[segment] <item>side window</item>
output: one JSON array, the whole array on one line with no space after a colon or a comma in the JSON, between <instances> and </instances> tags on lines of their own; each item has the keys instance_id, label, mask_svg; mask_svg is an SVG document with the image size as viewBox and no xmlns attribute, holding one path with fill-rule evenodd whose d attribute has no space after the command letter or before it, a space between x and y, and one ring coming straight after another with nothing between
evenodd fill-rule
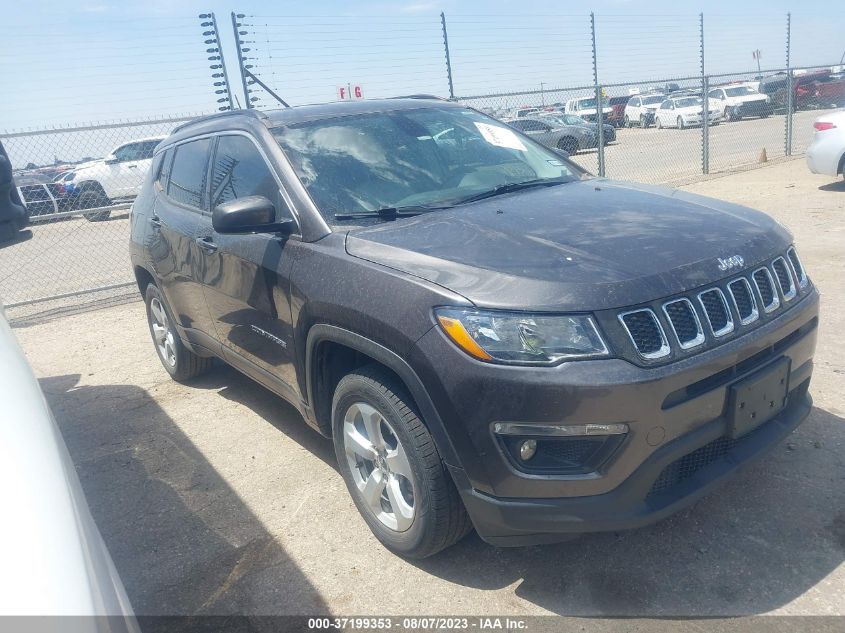
<instances>
[{"instance_id":1,"label":"side window","mask_svg":"<svg viewBox=\"0 0 845 633\"><path fill-rule=\"evenodd\" d=\"M173 148L168 148L166 151L159 155L159 169L156 181L162 190L166 191L170 175L173 152Z\"/></svg>"},{"instance_id":2,"label":"side window","mask_svg":"<svg viewBox=\"0 0 845 633\"><path fill-rule=\"evenodd\" d=\"M205 208L205 193L207 181L207 172L209 148L211 143L210 139L201 139L176 146L167 189L168 196L177 202L200 209Z\"/></svg>"},{"instance_id":3,"label":"side window","mask_svg":"<svg viewBox=\"0 0 845 633\"><path fill-rule=\"evenodd\" d=\"M532 120L528 120L523 123L522 128L524 132L541 131L543 126L537 122Z\"/></svg>"},{"instance_id":4,"label":"side window","mask_svg":"<svg viewBox=\"0 0 845 633\"><path fill-rule=\"evenodd\" d=\"M138 159L150 159L153 157L154 151L160 141L156 140L146 141L139 144Z\"/></svg>"},{"instance_id":5,"label":"side window","mask_svg":"<svg viewBox=\"0 0 845 633\"><path fill-rule=\"evenodd\" d=\"M138 156L138 143L131 143L115 149L113 153L119 162L123 162L137 160Z\"/></svg>"},{"instance_id":6,"label":"side window","mask_svg":"<svg viewBox=\"0 0 845 633\"><path fill-rule=\"evenodd\" d=\"M509 125L514 128L521 131L525 131L526 130L525 123L527 122L516 120L515 121L511 121L510 120Z\"/></svg>"},{"instance_id":7,"label":"side window","mask_svg":"<svg viewBox=\"0 0 845 633\"><path fill-rule=\"evenodd\" d=\"M213 209L218 205L239 198L258 195L268 198L275 205L278 216L286 216L290 215L280 193L278 185L266 161L254 143L247 137L236 135L220 136L215 154L212 178L211 208Z\"/></svg>"},{"instance_id":8,"label":"side window","mask_svg":"<svg viewBox=\"0 0 845 633\"><path fill-rule=\"evenodd\" d=\"M668 99L661 103L660 109L667 110L671 108L671 103Z\"/></svg>"},{"instance_id":9,"label":"side window","mask_svg":"<svg viewBox=\"0 0 845 633\"><path fill-rule=\"evenodd\" d=\"M641 106L641 102L640 98L633 98L632 101L631 105L634 107L639 107Z\"/></svg>"}]
</instances>

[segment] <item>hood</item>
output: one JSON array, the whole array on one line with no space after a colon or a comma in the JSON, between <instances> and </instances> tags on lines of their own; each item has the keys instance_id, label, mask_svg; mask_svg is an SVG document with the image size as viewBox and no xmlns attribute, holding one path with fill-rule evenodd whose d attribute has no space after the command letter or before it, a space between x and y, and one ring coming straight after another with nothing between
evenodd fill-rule
<instances>
[{"instance_id":1,"label":"hood","mask_svg":"<svg viewBox=\"0 0 845 633\"><path fill-rule=\"evenodd\" d=\"M674 294L724 278L716 259L741 255L747 268L785 249L792 242L789 232L765 214L747 208L675 190L596 179L505 195L472 204L353 230L347 235L348 254L405 272L451 290L484 307L559 310L597 310L632 305Z\"/></svg>"}]
</instances>

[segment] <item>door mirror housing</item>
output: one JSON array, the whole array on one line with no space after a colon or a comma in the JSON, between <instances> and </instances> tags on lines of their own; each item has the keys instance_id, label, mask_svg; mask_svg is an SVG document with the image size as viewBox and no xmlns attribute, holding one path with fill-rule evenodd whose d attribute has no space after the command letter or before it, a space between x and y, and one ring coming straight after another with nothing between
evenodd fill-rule
<instances>
[{"instance_id":1,"label":"door mirror housing","mask_svg":"<svg viewBox=\"0 0 845 633\"><path fill-rule=\"evenodd\" d=\"M222 234L242 234L263 232L288 234L293 230L294 224L293 220L288 219L277 222L275 205L265 196L249 196L240 198L218 205L214 210L212 216L212 225L215 231Z\"/></svg>"},{"instance_id":2,"label":"door mirror housing","mask_svg":"<svg viewBox=\"0 0 845 633\"><path fill-rule=\"evenodd\" d=\"M570 157L570 153L565 150L559 148L555 148L551 150L560 157L568 160Z\"/></svg>"}]
</instances>

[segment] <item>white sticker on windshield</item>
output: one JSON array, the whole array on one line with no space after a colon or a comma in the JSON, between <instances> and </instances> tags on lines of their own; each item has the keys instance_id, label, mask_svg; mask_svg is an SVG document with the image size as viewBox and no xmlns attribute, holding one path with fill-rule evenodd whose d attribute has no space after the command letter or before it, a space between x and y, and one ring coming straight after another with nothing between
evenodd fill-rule
<instances>
[{"instance_id":1,"label":"white sticker on windshield","mask_svg":"<svg viewBox=\"0 0 845 633\"><path fill-rule=\"evenodd\" d=\"M474 122L479 131L487 142L493 145L523 151L527 151L527 149L517 135L511 130L503 127L492 125L486 123Z\"/></svg>"}]
</instances>

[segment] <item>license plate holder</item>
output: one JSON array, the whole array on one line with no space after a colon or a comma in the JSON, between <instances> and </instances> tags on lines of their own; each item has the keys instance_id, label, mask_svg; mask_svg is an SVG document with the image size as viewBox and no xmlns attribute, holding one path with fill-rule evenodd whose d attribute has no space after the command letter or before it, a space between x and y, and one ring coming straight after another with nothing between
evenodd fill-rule
<instances>
[{"instance_id":1,"label":"license plate holder","mask_svg":"<svg viewBox=\"0 0 845 633\"><path fill-rule=\"evenodd\" d=\"M768 421L782 411L786 405L789 383L791 361L787 356L747 378L731 386L729 400L728 432L730 437L735 439L743 436Z\"/></svg>"}]
</instances>

